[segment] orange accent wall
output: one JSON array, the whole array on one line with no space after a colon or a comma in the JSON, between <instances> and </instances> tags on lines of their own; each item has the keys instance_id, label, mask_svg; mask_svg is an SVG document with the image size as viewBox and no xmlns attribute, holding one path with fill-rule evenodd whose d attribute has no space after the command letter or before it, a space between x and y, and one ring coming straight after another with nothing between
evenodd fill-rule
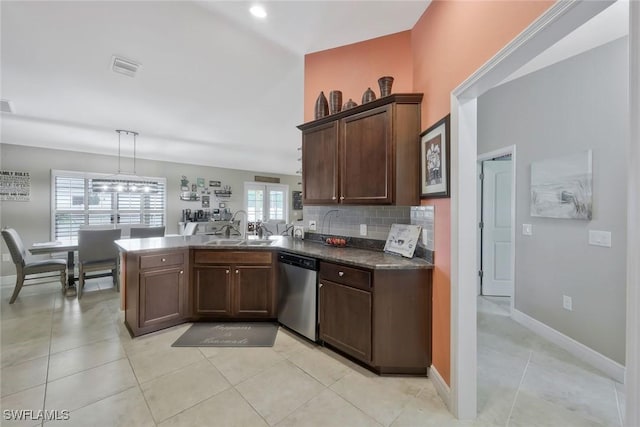
<instances>
[{"instance_id":1,"label":"orange accent wall","mask_svg":"<svg viewBox=\"0 0 640 427\"><path fill-rule=\"evenodd\" d=\"M350 97L359 104L363 93L369 86L379 95L377 80L382 75L395 76L392 92L424 92L422 107L422 130L426 129L450 112L450 93L555 2L546 0L490 1L437 0L432 2L412 30L311 54L305 56L304 111L304 122L313 120L315 100L322 90L328 98L329 90L343 90L343 103ZM422 204L435 206L435 266L433 276L433 344L432 363L446 382L450 385L450 335L451 317L450 304L451 228L449 199L424 200ZM470 292L476 292L475 283L468 284Z\"/></svg>"},{"instance_id":2,"label":"orange accent wall","mask_svg":"<svg viewBox=\"0 0 640 427\"><path fill-rule=\"evenodd\" d=\"M412 30L413 92L424 92L422 107L422 128L426 129L450 112L450 95L453 90L515 37L555 2L551 1L464 1L449 0L432 2ZM435 205L435 268L433 274L433 314L432 363L444 380L450 385L450 369L451 297L450 288L451 244L450 240L451 222L449 199L423 200L422 205ZM470 292L476 292L476 283L465 284Z\"/></svg>"},{"instance_id":3,"label":"orange accent wall","mask_svg":"<svg viewBox=\"0 0 640 427\"><path fill-rule=\"evenodd\" d=\"M314 113L315 101L322 90L328 100L330 90L342 90L343 104L351 98L360 106L363 93L370 87L375 93L377 98L381 96L377 80L383 76L394 76L392 92L396 93L405 92L413 92L413 88L411 37L411 31L402 32L332 49L305 55L304 96L304 121L308 122L314 119Z\"/></svg>"}]
</instances>

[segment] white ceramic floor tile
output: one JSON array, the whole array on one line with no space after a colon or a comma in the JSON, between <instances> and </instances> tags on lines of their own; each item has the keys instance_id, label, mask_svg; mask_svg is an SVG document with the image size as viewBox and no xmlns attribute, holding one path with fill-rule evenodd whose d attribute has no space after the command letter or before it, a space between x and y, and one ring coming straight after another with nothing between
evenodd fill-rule
<instances>
[{"instance_id":1,"label":"white ceramic floor tile","mask_svg":"<svg viewBox=\"0 0 640 427\"><path fill-rule=\"evenodd\" d=\"M4 396L25 390L45 383L47 374L48 356L45 356L8 367L2 369L1 395Z\"/></svg>"},{"instance_id":2,"label":"white ceramic floor tile","mask_svg":"<svg viewBox=\"0 0 640 427\"><path fill-rule=\"evenodd\" d=\"M69 415L69 419L65 421L61 420L55 422L45 423L46 426L75 427L83 427L87 426L102 427L155 427L155 423L142 394L138 387L132 387L122 392L105 398L94 403L73 411Z\"/></svg>"},{"instance_id":3,"label":"white ceramic floor tile","mask_svg":"<svg viewBox=\"0 0 640 427\"><path fill-rule=\"evenodd\" d=\"M127 359L122 359L113 362L59 379L48 383L45 403L46 409L57 410L66 409L72 411L98 401L112 395L138 385Z\"/></svg>"},{"instance_id":4,"label":"white ceramic floor tile","mask_svg":"<svg viewBox=\"0 0 640 427\"><path fill-rule=\"evenodd\" d=\"M479 422L463 422L456 419L448 411L446 406L434 391L428 392L423 391L417 396L411 399L391 425L393 427L417 427L415 426L434 427L463 426L479 425ZM492 424L495 425L505 425L504 424Z\"/></svg>"},{"instance_id":5,"label":"white ceramic floor tile","mask_svg":"<svg viewBox=\"0 0 640 427\"><path fill-rule=\"evenodd\" d=\"M45 387L45 384L10 395L0 398L0 407L2 408L3 412L0 424L3 426L33 426L38 424L32 420L24 419L20 420L11 415L7 416L4 412L5 410L12 411L26 410L37 411L42 410L44 405Z\"/></svg>"},{"instance_id":6,"label":"white ceramic floor tile","mask_svg":"<svg viewBox=\"0 0 640 427\"><path fill-rule=\"evenodd\" d=\"M419 393L429 379L420 380L402 377L379 377L363 370L354 370L332 385L330 388L342 397L384 426L389 426L402 411L406 404ZM417 384L423 383L422 387Z\"/></svg>"},{"instance_id":7,"label":"white ceramic floor tile","mask_svg":"<svg viewBox=\"0 0 640 427\"><path fill-rule=\"evenodd\" d=\"M101 341L73 349L57 353L51 355L49 363L49 369L48 380L52 381L59 378L92 368L120 359L125 358L125 353L118 339L114 340Z\"/></svg>"},{"instance_id":8,"label":"white ceramic floor tile","mask_svg":"<svg viewBox=\"0 0 640 427\"><path fill-rule=\"evenodd\" d=\"M326 389L317 396L309 401L300 408L296 410L282 421L276 424L277 427L331 427L338 426L361 427L372 427L381 426L376 421L346 401L329 389Z\"/></svg>"},{"instance_id":9,"label":"white ceramic floor tile","mask_svg":"<svg viewBox=\"0 0 640 427\"><path fill-rule=\"evenodd\" d=\"M296 409L323 391L325 387L320 383L289 362L283 361L236 386L237 390L266 421L272 425L283 419Z\"/></svg>"},{"instance_id":10,"label":"white ceramic floor tile","mask_svg":"<svg viewBox=\"0 0 640 427\"><path fill-rule=\"evenodd\" d=\"M235 385L251 377L284 360L282 356L271 348L267 347L246 347L244 348L217 348L221 351L216 356L209 359L225 377L231 384Z\"/></svg>"},{"instance_id":11,"label":"white ceramic floor tile","mask_svg":"<svg viewBox=\"0 0 640 427\"><path fill-rule=\"evenodd\" d=\"M166 347L158 350L152 349L143 352L139 352L129 355L129 359L139 382L143 383L153 379L206 359L197 348L177 347Z\"/></svg>"},{"instance_id":12,"label":"white ceramic floor tile","mask_svg":"<svg viewBox=\"0 0 640 427\"><path fill-rule=\"evenodd\" d=\"M161 423L157 426L166 427L192 427L213 426L236 427L264 427L268 426L264 419L245 401L235 389L231 388L218 394L196 405Z\"/></svg>"},{"instance_id":13,"label":"white ceramic floor tile","mask_svg":"<svg viewBox=\"0 0 640 427\"><path fill-rule=\"evenodd\" d=\"M556 359L551 355L533 352L532 358L527 370L520 392L547 401L554 405L578 414L587 419L597 420L601 423L609 425L618 425L619 421L618 409L614 382L610 379L583 369L577 365Z\"/></svg>"},{"instance_id":14,"label":"white ceramic floor tile","mask_svg":"<svg viewBox=\"0 0 640 427\"><path fill-rule=\"evenodd\" d=\"M30 360L49 355L50 338L47 337L30 341L13 344L2 345L0 356L2 363L2 368L8 367L12 365L19 364L24 362Z\"/></svg>"},{"instance_id":15,"label":"white ceramic floor tile","mask_svg":"<svg viewBox=\"0 0 640 427\"><path fill-rule=\"evenodd\" d=\"M518 394L508 426L513 427L552 427L556 426L569 427L593 427L607 425L618 425L617 422L614 424L607 424L595 419L587 417L583 414L553 403L534 395L522 391Z\"/></svg>"},{"instance_id":16,"label":"white ceramic floor tile","mask_svg":"<svg viewBox=\"0 0 640 427\"><path fill-rule=\"evenodd\" d=\"M228 383L216 368L207 360L204 360L142 384L141 387L156 422L161 422L172 416L201 402L230 387Z\"/></svg>"},{"instance_id":17,"label":"white ceramic floor tile","mask_svg":"<svg viewBox=\"0 0 640 427\"><path fill-rule=\"evenodd\" d=\"M336 353L326 349L318 348L309 349L304 348L290 354L288 359L307 373L326 386L330 386L350 372L353 368L354 364Z\"/></svg>"}]
</instances>

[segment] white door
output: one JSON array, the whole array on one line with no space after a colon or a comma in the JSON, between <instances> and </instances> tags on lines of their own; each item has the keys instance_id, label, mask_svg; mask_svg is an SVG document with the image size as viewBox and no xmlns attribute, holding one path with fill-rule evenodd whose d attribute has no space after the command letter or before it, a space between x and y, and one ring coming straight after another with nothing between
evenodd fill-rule
<instances>
[{"instance_id":1,"label":"white door","mask_svg":"<svg viewBox=\"0 0 640 427\"><path fill-rule=\"evenodd\" d=\"M484 175L482 195L482 220L483 224L482 233L482 294L496 296L512 296L513 290L513 267L511 263L511 210L512 160L483 161L483 171Z\"/></svg>"}]
</instances>

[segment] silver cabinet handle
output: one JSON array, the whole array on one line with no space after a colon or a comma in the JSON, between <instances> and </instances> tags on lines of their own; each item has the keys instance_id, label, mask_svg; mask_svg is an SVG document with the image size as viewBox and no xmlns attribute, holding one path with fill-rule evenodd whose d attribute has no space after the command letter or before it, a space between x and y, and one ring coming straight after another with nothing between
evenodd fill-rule
<instances>
[{"instance_id":1,"label":"silver cabinet handle","mask_svg":"<svg viewBox=\"0 0 640 427\"><path fill-rule=\"evenodd\" d=\"M339 270L338 274L340 277L344 276L344 272L340 271Z\"/></svg>"},{"instance_id":2,"label":"silver cabinet handle","mask_svg":"<svg viewBox=\"0 0 640 427\"><path fill-rule=\"evenodd\" d=\"M340 200L344 200L345 198L346 197L342 196L341 195Z\"/></svg>"},{"instance_id":3,"label":"silver cabinet handle","mask_svg":"<svg viewBox=\"0 0 640 427\"><path fill-rule=\"evenodd\" d=\"M323 287L323 284L321 283L319 283L319 288Z\"/></svg>"},{"instance_id":4,"label":"silver cabinet handle","mask_svg":"<svg viewBox=\"0 0 640 427\"><path fill-rule=\"evenodd\" d=\"M228 274L231 272L228 270L225 271L227 275Z\"/></svg>"},{"instance_id":5,"label":"silver cabinet handle","mask_svg":"<svg viewBox=\"0 0 640 427\"><path fill-rule=\"evenodd\" d=\"M336 200L336 196L334 196L333 195L332 200Z\"/></svg>"},{"instance_id":6,"label":"silver cabinet handle","mask_svg":"<svg viewBox=\"0 0 640 427\"><path fill-rule=\"evenodd\" d=\"M166 262L166 258L162 258L161 260L162 262Z\"/></svg>"},{"instance_id":7,"label":"silver cabinet handle","mask_svg":"<svg viewBox=\"0 0 640 427\"><path fill-rule=\"evenodd\" d=\"M239 274L239 270L235 270L235 273L238 274Z\"/></svg>"},{"instance_id":8,"label":"silver cabinet handle","mask_svg":"<svg viewBox=\"0 0 640 427\"><path fill-rule=\"evenodd\" d=\"M182 269L180 272L181 276L184 272Z\"/></svg>"}]
</instances>

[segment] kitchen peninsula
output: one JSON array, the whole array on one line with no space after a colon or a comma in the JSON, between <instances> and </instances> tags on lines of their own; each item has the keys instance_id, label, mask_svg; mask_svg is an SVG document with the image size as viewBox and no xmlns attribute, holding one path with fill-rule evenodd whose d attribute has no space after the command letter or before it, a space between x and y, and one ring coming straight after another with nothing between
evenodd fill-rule
<instances>
[{"instance_id":1,"label":"kitchen peninsula","mask_svg":"<svg viewBox=\"0 0 640 427\"><path fill-rule=\"evenodd\" d=\"M286 252L313 257L320 261L319 282L320 295L318 307L320 339L323 343L360 361L380 373L426 374L431 362L431 282L432 264L420 258L409 259L371 250L331 247L315 242L278 237L267 240L239 240L214 238L203 235L117 240L123 260L125 323L131 334L137 336L190 321L276 320L277 314L279 269L277 259L278 252Z\"/></svg>"}]
</instances>

